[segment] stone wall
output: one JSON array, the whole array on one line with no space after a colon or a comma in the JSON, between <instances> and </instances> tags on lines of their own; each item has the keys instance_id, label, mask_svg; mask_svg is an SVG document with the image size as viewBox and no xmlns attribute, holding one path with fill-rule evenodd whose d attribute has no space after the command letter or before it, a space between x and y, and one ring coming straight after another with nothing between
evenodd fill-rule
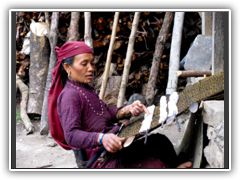
<instances>
[{"instance_id":1,"label":"stone wall","mask_svg":"<svg viewBox=\"0 0 240 180\"><path fill-rule=\"evenodd\" d=\"M205 156L210 168L224 168L224 101L214 100L216 101L205 101L202 113L203 117L203 122L208 125L207 134L208 140L209 138L209 143L204 149L204 156Z\"/></svg>"}]
</instances>

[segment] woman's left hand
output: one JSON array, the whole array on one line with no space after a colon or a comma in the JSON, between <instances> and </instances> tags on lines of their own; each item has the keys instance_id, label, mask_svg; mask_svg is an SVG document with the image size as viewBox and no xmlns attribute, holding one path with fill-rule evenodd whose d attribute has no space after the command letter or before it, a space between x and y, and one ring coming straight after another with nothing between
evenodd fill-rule
<instances>
[{"instance_id":1,"label":"woman's left hand","mask_svg":"<svg viewBox=\"0 0 240 180\"><path fill-rule=\"evenodd\" d=\"M135 101L130 105L126 107L126 111L127 111L132 114L132 115L137 116L144 112L148 115L150 115L150 113L147 108L143 105L141 101L137 100Z\"/></svg>"}]
</instances>

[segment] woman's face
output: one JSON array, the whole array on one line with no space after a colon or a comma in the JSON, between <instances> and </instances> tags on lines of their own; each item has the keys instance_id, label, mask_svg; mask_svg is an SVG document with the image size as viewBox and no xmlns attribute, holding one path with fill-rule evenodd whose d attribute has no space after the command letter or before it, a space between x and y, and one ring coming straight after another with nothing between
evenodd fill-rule
<instances>
[{"instance_id":1,"label":"woman's face","mask_svg":"<svg viewBox=\"0 0 240 180\"><path fill-rule=\"evenodd\" d=\"M94 58L93 54L89 53L85 53L74 56L74 60L72 66L68 66L67 70L65 67L65 69L67 72L68 74L70 71L70 78L74 80L75 81L82 83L91 83L93 77L94 69Z\"/></svg>"}]
</instances>

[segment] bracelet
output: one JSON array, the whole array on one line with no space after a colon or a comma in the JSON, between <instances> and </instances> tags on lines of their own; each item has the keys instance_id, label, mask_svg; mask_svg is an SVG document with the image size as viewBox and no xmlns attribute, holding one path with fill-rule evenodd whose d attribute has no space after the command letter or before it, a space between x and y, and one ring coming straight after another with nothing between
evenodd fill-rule
<instances>
[{"instance_id":1,"label":"bracelet","mask_svg":"<svg viewBox=\"0 0 240 180\"><path fill-rule=\"evenodd\" d=\"M122 107L122 115L127 118L131 116L131 114L126 115L125 113L125 109L126 105L123 109Z\"/></svg>"},{"instance_id":2,"label":"bracelet","mask_svg":"<svg viewBox=\"0 0 240 180\"><path fill-rule=\"evenodd\" d=\"M100 136L100 137L99 141L100 145L104 145L102 143L102 139L105 134L106 133L102 133Z\"/></svg>"}]
</instances>

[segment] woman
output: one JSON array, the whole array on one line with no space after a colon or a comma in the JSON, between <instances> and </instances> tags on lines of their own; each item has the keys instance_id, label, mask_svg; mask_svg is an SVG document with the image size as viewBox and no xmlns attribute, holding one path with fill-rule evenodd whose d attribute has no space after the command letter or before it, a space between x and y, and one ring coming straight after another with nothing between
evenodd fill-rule
<instances>
[{"instance_id":1,"label":"woman","mask_svg":"<svg viewBox=\"0 0 240 180\"><path fill-rule=\"evenodd\" d=\"M53 76L52 85L49 94L48 108L50 131L52 136L64 149L68 150L72 149L74 151L78 167L83 167L84 161L89 161L98 151L102 146L106 151L105 158L100 156L90 167L93 168L120 168L149 167L154 168L175 167L179 164L176 159L176 154L169 140L164 135L157 135L158 140L164 144L164 148L156 147L156 136L149 136L147 147L144 147L140 140L127 148L122 149L122 144L126 138L120 138L116 135L120 129L120 120L131 114L137 116L143 112L150 114L145 106L138 100L127 106L123 106L116 108L109 108L103 101L99 99L98 95L90 84L93 78L94 66L94 58L92 50L83 42L67 42L60 48L56 47L55 50L58 56L57 66L53 69ZM138 154L136 148L141 148L141 152L145 155ZM156 152L152 153L153 148ZM192 165L186 164L190 167Z\"/></svg>"}]
</instances>

